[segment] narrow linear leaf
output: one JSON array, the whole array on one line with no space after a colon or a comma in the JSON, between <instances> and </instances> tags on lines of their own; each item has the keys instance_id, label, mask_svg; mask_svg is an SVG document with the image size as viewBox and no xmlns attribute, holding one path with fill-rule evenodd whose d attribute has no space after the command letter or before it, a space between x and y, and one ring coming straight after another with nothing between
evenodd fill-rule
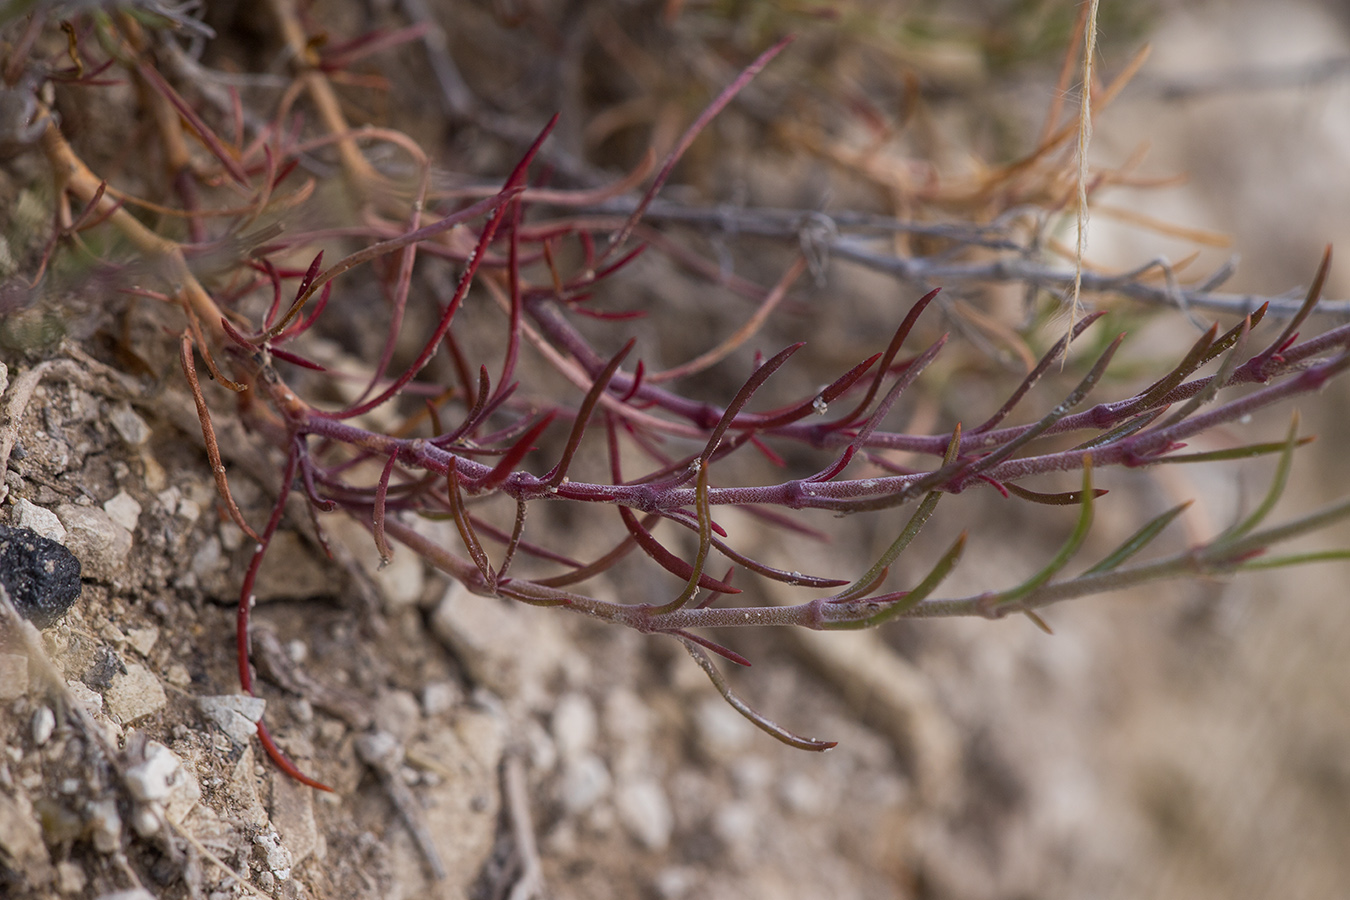
<instances>
[{"instance_id":1,"label":"narrow linear leaf","mask_svg":"<svg viewBox=\"0 0 1350 900\"><path fill-rule=\"evenodd\" d=\"M1040 570L1020 585L996 595L993 603L994 607L1005 606L1015 603L1047 583L1066 566L1080 548L1090 529L1093 517L1095 495L1091 484L1091 455L1086 455L1083 460L1083 484L1079 518L1071 534L1053 558Z\"/></svg>"},{"instance_id":2,"label":"narrow linear leaf","mask_svg":"<svg viewBox=\"0 0 1350 900\"><path fill-rule=\"evenodd\" d=\"M940 337L912 362L898 378L864 423L849 445L849 449L855 451L864 446L903 392L908 389L945 346L948 336L944 334Z\"/></svg>"},{"instance_id":3,"label":"narrow linear leaf","mask_svg":"<svg viewBox=\"0 0 1350 900\"><path fill-rule=\"evenodd\" d=\"M1165 406L1138 415L1102 434L1088 440L1072 448L1071 452L1083 451L1111 445L1144 429L1166 412L1167 407Z\"/></svg>"},{"instance_id":4,"label":"narrow linear leaf","mask_svg":"<svg viewBox=\"0 0 1350 900\"><path fill-rule=\"evenodd\" d=\"M555 576L533 579L534 583L544 587L558 588L584 581L607 570L638 546L636 541L630 534L603 555L591 563L579 566L572 571ZM653 524L661 518L658 514L652 514L644 519L644 523Z\"/></svg>"},{"instance_id":5,"label":"narrow linear leaf","mask_svg":"<svg viewBox=\"0 0 1350 900\"><path fill-rule=\"evenodd\" d=\"M687 641L691 641L721 656L734 664L744 667L750 667L751 663L746 657L716 642L682 629L676 629L666 632Z\"/></svg>"},{"instance_id":6,"label":"narrow linear leaf","mask_svg":"<svg viewBox=\"0 0 1350 900\"><path fill-rule=\"evenodd\" d=\"M1246 339L1244 332L1249 332L1261 322L1270 304L1266 303L1251 313L1221 337L1216 340L1202 361L1201 365L1207 363Z\"/></svg>"},{"instance_id":7,"label":"narrow linear leaf","mask_svg":"<svg viewBox=\"0 0 1350 900\"><path fill-rule=\"evenodd\" d=\"M1251 316L1246 316L1235 331L1238 333L1232 342L1232 348L1225 357L1219 369L1202 390L1188 400L1178 409L1157 426L1158 430L1165 429L1182 421L1215 397L1231 377L1245 351L1251 327Z\"/></svg>"},{"instance_id":8,"label":"narrow linear leaf","mask_svg":"<svg viewBox=\"0 0 1350 900\"><path fill-rule=\"evenodd\" d=\"M847 584L847 580L816 576L794 571L790 572L771 566L749 557L735 549L725 542L714 538L712 543L719 553L747 570L773 580L796 586L824 589L836 587Z\"/></svg>"},{"instance_id":9,"label":"narrow linear leaf","mask_svg":"<svg viewBox=\"0 0 1350 900\"><path fill-rule=\"evenodd\" d=\"M1329 271L1332 255L1332 246L1327 245L1312 283L1299 310L1286 326L1278 338L1265 349L1254 357L1254 361L1265 362L1280 354L1298 338L1298 329L1306 318L1310 315L1318 302Z\"/></svg>"},{"instance_id":10,"label":"narrow linear leaf","mask_svg":"<svg viewBox=\"0 0 1350 900\"><path fill-rule=\"evenodd\" d=\"M1196 341L1181 362L1170 372L1141 393L1135 401L1124 410L1131 414L1147 410L1159 402L1171 391L1184 382L1186 378L1204 363L1217 335L1218 327L1216 322Z\"/></svg>"},{"instance_id":11,"label":"narrow linear leaf","mask_svg":"<svg viewBox=\"0 0 1350 900\"><path fill-rule=\"evenodd\" d=\"M681 637L682 642L689 653L709 677L713 684L729 705L758 728L786 745L799 749L818 752L830 749L838 744L834 741L824 741L798 736L752 708L731 690L724 677L701 646L685 637Z\"/></svg>"},{"instance_id":12,"label":"narrow linear leaf","mask_svg":"<svg viewBox=\"0 0 1350 900\"><path fill-rule=\"evenodd\" d=\"M776 56L794 39L788 36L769 48L741 72L713 101L688 128L667 157L653 182L645 192L636 207L611 241L610 249L621 247L641 220L647 209L674 169L677 163L708 123Z\"/></svg>"},{"instance_id":13,"label":"narrow linear leaf","mask_svg":"<svg viewBox=\"0 0 1350 900\"><path fill-rule=\"evenodd\" d=\"M505 578L517 550L521 546L528 507L526 501L517 498L516 505L516 512L512 532L504 553L500 569L498 573L498 579Z\"/></svg>"},{"instance_id":14,"label":"narrow linear leaf","mask_svg":"<svg viewBox=\"0 0 1350 900\"><path fill-rule=\"evenodd\" d=\"M466 413L461 424L454 431L437 436L433 441L437 446L449 446L473 430L486 414L488 410L487 406L491 387L490 377L485 366L480 366L477 395L473 404Z\"/></svg>"},{"instance_id":15,"label":"narrow linear leaf","mask_svg":"<svg viewBox=\"0 0 1350 900\"><path fill-rule=\"evenodd\" d=\"M630 509L620 506L619 512L625 526L640 548L651 558L669 572L683 579L689 579L694 572L693 566L678 557L659 543L649 531L639 523ZM741 593L740 589L715 579L705 573L700 573L698 577L698 587L716 591L720 593L735 594Z\"/></svg>"},{"instance_id":16,"label":"narrow linear leaf","mask_svg":"<svg viewBox=\"0 0 1350 900\"><path fill-rule=\"evenodd\" d=\"M742 386L733 399L727 406L719 420L714 427L699 458L706 464L717 449L733 420L759 387L793 354L805 344L799 342L784 349L757 368Z\"/></svg>"},{"instance_id":17,"label":"narrow linear leaf","mask_svg":"<svg viewBox=\"0 0 1350 900\"><path fill-rule=\"evenodd\" d=\"M932 491L926 495L900 534L868 571L850 586L832 598L831 602L846 602L864 597L879 585L889 567L909 545L932 515L940 498L940 492ZM944 466L952 464L958 456L962 430L959 422L954 429L944 456Z\"/></svg>"},{"instance_id":18,"label":"narrow linear leaf","mask_svg":"<svg viewBox=\"0 0 1350 900\"><path fill-rule=\"evenodd\" d=\"M1261 570L1323 562L1333 562L1350 560L1350 549L1322 551L1276 556L1264 556L1241 563L1237 568L1243 571Z\"/></svg>"},{"instance_id":19,"label":"narrow linear leaf","mask_svg":"<svg viewBox=\"0 0 1350 900\"><path fill-rule=\"evenodd\" d=\"M533 443L551 423L556 416L556 411L549 411L509 448L497 465L480 481L472 485L475 491L488 491L498 486L510 476L527 453L536 448Z\"/></svg>"},{"instance_id":20,"label":"narrow linear leaf","mask_svg":"<svg viewBox=\"0 0 1350 900\"><path fill-rule=\"evenodd\" d=\"M955 567L963 553L967 538L967 534L963 532L936 563L925 578L915 588L899 597L876 614L861 621L838 626L831 626L832 630L867 628L877 627L896 618L903 616L930 596Z\"/></svg>"},{"instance_id":21,"label":"narrow linear leaf","mask_svg":"<svg viewBox=\"0 0 1350 900\"><path fill-rule=\"evenodd\" d=\"M881 358L881 354L875 354L856 365L814 396L782 411L765 413L748 419L749 424L758 429L765 430L779 428L820 412L822 403L826 407L850 388ZM830 430L839 424L822 426L826 430Z\"/></svg>"},{"instance_id":22,"label":"narrow linear leaf","mask_svg":"<svg viewBox=\"0 0 1350 900\"><path fill-rule=\"evenodd\" d=\"M372 523L374 540L379 553L382 567L388 564L392 557L392 551L388 543L385 532L386 503L387 499L389 484L397 458L397 454L391 454L385 464L375 491Z\"/></svg>"},{"instance_id":23,"label":"narrow linear leaf","mask_svg":"<svg viewBox=\"0 0 1350 900\"><path fill-rule=\"evenodd\" d=\"M553 470L544 477L544 482L552 487L557 487L562 483L596 405L623 361L635 345L636 339L631 337L616 354L612 357L601 372L597 375L577 411L574 422L562 455Z\"/></svg>"},{"instance_id":24,"label":"narrow linear leaf","mask_svg":"<svg viewBox=\"0 0 1350 900\"><path fill-rule=\"evenodd\" d=\"M700 464L696 481L695 497L698 525L699 545L686 587L676 598L669 603L650 610L651 615L660 615L680 610L693 600L697 593L709 552L712 538L712 524L709 497L709 480L708 471L710 467L706 464Z\"/></svg>"},{"instance_id":25,"label":"narrow linear leaf","mask_svg":"<svg viewBox=\"0 0 1350 900\"><path fill-rule=\"evenodd\" d=\"M1074 325L1072 332L1059 339L1049 352L1045 354L1036 366L1025 378L1004 404L986 421L970 431L969 434L974 435L990 430L1007 417L1026 394L1063 355L1071 342L1102 317L1105 313L1097 312L1086 315Z\"/></svg>"},{"instance_id":26,"label":"narrow linear leaf","mask_svg":"<svg viewBox=\"0 0 1350 900\"><path fill-rule=\"evenodd\" d=\"M1116 568L1133 556L1154 540L1166 527L1191 505L1193 501L1187 501L1166 511L1148 522L1126 540L1114 551L1082 574L1089 575L1107 572Z\"/></svg>"},{"instance_id":27,"label":"narrow linear leaf","mask_svg":"<svg viewBox=\"0 0 1350 900\"><path fill-rule=\"evenodd\" d=\"M262 539L247 522L232 496L228 483L227 472L222 459L212 423L210 413L200 386L193 357L193 345L191 335L184 333L180 342L180 362L192 393L217 491L233 522L256 543Z\"/></svg>"},{"instance_id":28,"label":"narrow linear leaf","mask_svg":"<svg viewBox=\"0 0 1350 900\"><path fill-rule=\"evenodd\" d=\"M1087 374L1073 391L1047 415L1015 438L979 460L963 472L968 477L986 471L1009 458L1018 450L1043 434L1081 402L1097 384L1125 337L1123 333L1118 335L1100 356Z\"/></svg>"},{"instance_id":29,"label":"narrow linear leaf","mask_svg":"<svg viewBox=\"0 0 1350 900\"><path fill-rule=\"evenodd\" d=\"M1173 454L1160 457L1155 461L1159 464L1225 461L1236 460L1283 452L1286 446L1285 441L1253 444L1224 450L1200 452L1185 454ZM1299 437L1296 444L1299 448L1315 441L1316 437L1312 435Z\"/></svg>"},{"instance_id":30,"label":"narrow linear leaf","mask_svg":"<svg viewBox=\"0 0 1350 900\"><path fill-rule=\"evenodd\" d=\"M1215 546L1229 543L1246 535L1260 524L1271 512L1286 488L1292 465L1294 451L1298 445L1297 434L1299 415L1295 409L1280 455L1274 477L1261 503L1244 519L1226 531L1214 542Z\"/></svg>"},{"instance_id":31,"label":"narrow linear leaf","mask_svg":"<svg viewBox=\"0 0 1350 900\"><path fill-rule=\"evenodd\" d=\"M1052 636L1055 634L1046 621L1036 612L1028 609L1022 611L1024 616L1027 618L1042 631L1046 634Z\"/></svg>"},{"instance_id":32,"label":"narrow linear leaf","mask_svg":"<svg viewBox=\"0 0 1350 900\"><path fill-rule=\"evenodd\" d=\"M486 585L493 586L497 580L487 555L468 515L463 499L462 488L457 469L452 463L447 473L447 494L452 515L463 542L470 556Z\"/></svg>"},{"instance_id":33,"label":"narrow linear leaf","mask_svg":"<svg viewBox=\"0 0 1350 900\"><path fill-rule=\"evenodd\" d=\"M1050 493L1039 492L1022 487L1014 483L1008 482L1001 485L1007 492L1033 503L1045 505L1060 506L1075 505L1081 502L1082 496L1081 491ZM1104 489L1094 489L1094 497L1100 497L1109 492Z\"/></svg>"},{"instance_id":34,"label":"narrow linear leaf","mask_svg":"<svg viewBox=\"0 0 1350 900\"><path fill-rule=\"evenodd\" d=\"M832 423L832 428L844 427L855 422L869 406L880 389L886 374L919 317L938 295L941 289L937 288L928 292L913 305L900 325L894 333L886 350L882 355L881 362L866 394L852 412Z\"/></svg>"}]
</instances>

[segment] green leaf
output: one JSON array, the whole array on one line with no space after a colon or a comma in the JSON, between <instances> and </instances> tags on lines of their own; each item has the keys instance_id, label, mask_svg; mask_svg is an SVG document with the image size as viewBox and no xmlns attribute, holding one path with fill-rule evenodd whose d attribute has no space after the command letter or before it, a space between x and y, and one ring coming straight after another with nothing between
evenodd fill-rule
<instances>
[{"instance_id":1,"label":"green leaf","mask_svg":"<svg viewBox=\"0 0 1350 900\"><path fill-rule=\"evenodd\" d=\"M1146 546L1179 515L1191 505L1192 501L1187 501L1168 510L1147 523L1109 555L1083 573L1089 575L1107 572L1119 566Z\"/></svg>"},{"instance_id":2,"label":"green leaf","mask_svg":"<svg viewBox=\"0 0 1350 900\"><path fill-rule=\"evenodd\" d=\"M1245 446L1216 451L1199 452L1187 454L1174 454L1160 457L1150 462L1157 463L1181 463L1226 461L1242 459L1281 452L1286 448L1286 441L1245 445ZM1313 442L1316 437L1309 435L1298 439L1295 446L1303 446Z\"/></svg>"},{"instance_id":3,"label":"green leaf","mask_svg":"<svg viewBox=\"0 0 1350 900\"><path fill-rule=\"evenodd\" d=\"M1216 546L1222 546L1246 535L1260 524L1269 514L1282 495L1287 485L1292 463L1294 449L1298 446L1297 432L1299 417L1296 410L1292 417L1286 439L1283 444L1275 475L1260 505L1243 520L1224 532L1212 543Z\"/></svg>"},{"instance_id":4,"label":"green leaf","mask_svg":"<svg viewBox=\"0 0 1350 900\"><path fill-rule=\"evenodd\" d=\"M1340 550L1321 551L1270 557L1265 556L1246 561L1238 566L1239 570L1247 571L1277 568L1321 562L1329 562L1350 560L1350 548Z\"/></svg>"},{"instance_id":5,"label":"green leaf","mask_svg":"<svg viewBox=\"0 0 1350 900\"><path fill-rule=\"evenodd\" d=\"M1091 527L1095 495L1092 487L1091 476L1091 455L1084 456L1082 499L1079 518L1073 531L1057 553L1044 567L1020 585L996 596L993 605L997 607L1015 603L1045 584L1064 568L1080 548Z\"/></svg>"},{"instance_id":6,"label":"green leaf","mask_svg":"<svg viewBox=\"0 0 1350 900\"><path fill-rule=\"evenodd\" d=\"M831 599L836 602L842 602L859 599L874 590L881 582L887 569L909 545L931 516L941 496L938 491L929 491L900 534L866 573ZM944 466L952 463L958 454L961 437L961 429L959 423L954 430L944 457Z\"/></svg>"}]
</instances>

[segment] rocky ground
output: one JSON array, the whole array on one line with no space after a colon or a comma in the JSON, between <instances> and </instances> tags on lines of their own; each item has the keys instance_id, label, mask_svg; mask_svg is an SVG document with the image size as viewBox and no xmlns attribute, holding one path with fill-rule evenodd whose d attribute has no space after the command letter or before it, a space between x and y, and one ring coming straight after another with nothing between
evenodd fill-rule
<instances>
[{"instance_id":1,"label":"rocky ground","mask_svg":"<svg viewBox=\"0 0 1350 900\"><path fill-rule=\"evenodd\" d=\"M881 634L755 634L736 645L756 662L735 686L790 727L840 741L828 754L804 754L768 740L726 705L677 645L566 615L472 596L404 551L383 569L365 530L336 516L322 519L338 561L325 560L300 509L279 536L260 582L254 650L268 723L288 755L336 789L318 793L291 780L264 758L253 729L263 705L237 695L233 602L252 546L219 508L191 397L172 365L143 372L110 354L95 314L83 312L39 353L8 351L0 371L0 448L12 444L0 517L65 545L83 565L82 597L40 637L9 622L0 634L0 893L9 898L444 897L708 898L1333 897L1349 881L1350 727L1350 624L1339 566L1224 584L1194 582L1055 609L1050 638L1024 620L901 623ZM1287 67L1350 52L1344 23L1314 6L1274 15L1260 3L1177 9L1157 21L1153 66L1097 132L1097 152L1117 163L1139 139L1154 139L1159 166L1197 173L1161 216L1232 233L1246 258L1241 285L1272 293L1305 280L1323 244L1345 232L1345 80L1166 99L1169 80L1256 63ZM1098 524L1100 547L1130 532L1147 512L1186 496L1201 498L1186 528L1204 534L1260 494L1269 463L1167 480L1136 472L1115 476L1120 515ZM1027 570L1060 539L991 496L965 496L943 513L972 526L981 553L949 585L957 593ZM1290 508L1343 494L1344 393L1328 392L1305 410L1322 447L1304 461ZM236 498L251 522L266 516L278 468L253 437L224 415L217 422ZM887 539L860 531L829 546L764 536L764 547L807 564ZM837 264L821 294L863 297L878 281ZM1092 246L1105 262L1139 262L1151 252L1103 230ZM172 348L154 312L135 318L139 348ZM10 188L41 165L22 155L5 163ZM622 573L596 588L617 597L645 587ZM1342 266L1326 294L1350 296Z\"/></svg>"}]
</instances>

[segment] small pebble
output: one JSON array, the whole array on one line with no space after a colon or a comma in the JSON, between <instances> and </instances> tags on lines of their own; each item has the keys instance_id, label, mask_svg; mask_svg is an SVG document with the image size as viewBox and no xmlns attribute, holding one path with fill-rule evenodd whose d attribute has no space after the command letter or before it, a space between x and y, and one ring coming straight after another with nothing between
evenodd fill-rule
<instances>
[{"instance_id":1,"label":"small pebble","mask_svg":"<svg viewBox=\"0 0 1350 900\"><path fill-rule=\"evenodd\" d=\"M220 539L214 535L207 538L197 549L193 555L190 564L190 569L200 580L204 580L213 575L225 565L227 561L224 556Z\"/></svg>"},{"instance_id":2,"label":"small pebble","mask_svg":"<svg viewBox=\"0 0 1350 900\"><path fill-rule=\"evenodd\" d=\"M598 729L598 719L594 704L583 694L573 692L564 695L558 700L551 717L552 733L560 753L565 759L576 758L592 749L596 741Z\"/></svg>"},{"instance_id":3,"label":"small pebble","mask_svg":"<svg viewBox=\"0 0 1350 900\"><path fill-rule=\"evenodd\" d=\"M257 732L257 722L261 719L265 706L265 699L243 695L200 696L197 701L204 714L215 724L236 744L246 744Z\"/></svg>"},{"instance_id":4,"label":"small pebble","mask_svg":"<svg viewBox=\"0 0 1350 900\"><path fill-rule=\"evenodd\" d=\"M185 497L180 500L177 506L176 511L177 516L185 520L190 524L194 523L200 518L202 510L200 504L193 500Z\"/></svg>"},{"instance_id":5,"label":"small pebble","mask_svg":"<svg viewBox=\"0 0 1350 900\"><path fill-rule=\"evenodd\" d=\"M71 895L83 892L87 884L87 880L82 868L75 862L67 860L57 864L57 889L63 894Z\"/></svg>"},{"instance_id":6,"label":"small pebble","mask_svg":"<svg viewBox=\"0 0 1350 900\"><path fill-rule=\"evenodd\" d=\"M49 628L74 605L81 592L81 563L66 547L29 529L0 526L0 580L17 611L39 628Z\"/></svg>"},{"instance_id":7,"label":"small pebble","mask_svg":"<svg viewBox=\"0 0 1350 900\"><path fill-rule=\"evenodd\" d=\"M283 844L275 831L268 831L254 837L254 844L262 851L267 867L278 881L287 881L290 877L293 860L290 850Z\"/></svg>"},{"instance_id":8,"label":"small pebble","mask_svg":"<svg viewBox=\"0 0 1350 900\"><path fill-rule=\"evenodd\" d=\"M129 446L136 447L145 443L150 435L150 428L143 418L126 403L118 403L109 410L107 419L120 436Z\"/></svg>"},{"instance_id":9,"label":"small pebble","mask_svg":"<svg viewBox=\"0 0 1350 900\"><path fill-rule=\"evenodd\" d=\"M692 869L682 866L674 866L664 869L656 875L653 881L653 887L656 895L662 900L682 900L692 893L697 883L697 877Z\"/></svg>"},{"instance_id":10,"label":"small pebble","mask_svg":"<svg viewBox=\"0 0 1350 900\"><path fill-rule=\"evenodd\" d=\"M822 787L819 782L803 773L795 772L787 775L779 786L779 799L788 810L801 815L813 815L821 813L826 805Z\"/></svg>"},{"instance_id":11,"label":"small pebble","mask_svg":"<svg viewBox=\"0 0 1350 900\"><path fill-rule=\"evenodd\" d=\"M733 859L742 864L747 863L754 858L757 839L757 829L760 816L749 803L735 802L723 806L715 812L712 822L712 831Z\"/></svg>"},{"instance_id":12,"label":"small pebble","mask_svg":"<svg viewBox=\"0 0 1350 900\"><path fill-rule=\"evenodd\" d=\"M125 491L121 491L103 504L103 508L114 522L132 533L136 530L142 510L141 504Z\"/></svg>"},{"instance_id":13,"label":"small pebble","mask_svg":"<svg viewBox=\"0 0 1350 900\"><path fill-rule=\"evenodd\" d=\"M175 776L181 766L181 760L169 748L157 742L151 741L146 746L144 760L128 769L125 774L125 780L128 790L134 798L142 802L161 801L169 796Z\"/></svg>"},{"instance_id":14,"label":"small pebble","mask_svg":"<svg viewBox=\"0 0 1350 900\"><path fill-rule=\"evenodd\" d=\"M45 705L38 708L34 713L31 724L33 741L38 746L45 745L54 731L56 723L55 716L51 708Z\"/></svg>"},{"instance_id":15,"label":"small pebble","mask_svg":"<svg viewBox=\"0 0 1350 900\"><path fill-rule=\"evenodd\" d=\"M132 829L143 838L147 838L159 832L163 828L164 823L158 803L148 803L136 806L132 811L131 820Z\"/></svg>"},{"instance_id":16,"label":"small pebble","mask_svg":"<svg viewBox=\"0 0 1350 900\"><path fill-rule=\"evenodd\" d=\"M182 497L182 491L175 485L171 485L158 493L155 497L165 513L174 514Z\"/></svg>"},{"instance_id":17,"label":"small pebble","mask_svg":"<svg viewBox=\"0 0 1350 900\"><path fill-rule=\"evenodd\" d=\"M430 719L450 712L461 700L461 692L457 685L447 680L431 682L424 686L422 693L422 703L424 715Z\"/></svg>"},{"instance_id":18,"label":"small pebble","mask_svg":"<svg viewBox=\"0 0 1350 900\"><path fill-rule=\"evenodd\" d=\"M125 666L127 672L114 675L104 697L110 712L123 724L129 724L154 713L163 708L167 702L167 696L157 677L148 669L136 663L130 663Z\"/></svg>"},{"instance_id":19,"label":"small pebble","mask_svg":"<svg viewBox=\"0 0 1350 900\"><path fill-rule=\"evenodd\" d=\"M55 511L67 530L67 546L80 559L83 569L83 577L106 582L111 580L123 570L134 540L130 531L115 523L109 514L100 508L61 504Z\"/></svg>"},{"instance_id":20,"label":"small pebble","mask_svg":"<svg viewBox=\"0 0 1350 900\"><path fill-rule=\"evenodd\" d=\"M16 513L14 521L16 526L29 529L41 536L56 542L64 544L66 536L66 531L56 514L45 508L37 506L28 500L20 498L15 505Z\"/></svg>"},{"instance_id":21,"label":"small pebble","mask_svg":"<svg viewBox=\"0 0 1350 900\"><path fill-rule=\"evenodd\" d=\"M674 829L674 816L668 799L661 785L653 779L644 779L621 785L616 792L615 803L620 820L626 829L645 849L659 851L668 848Z\"/></svg>"},{"instance_id":22,"label":"small pebble","mask_svg":"<svg viewBox=\"0 0 1350 900\"><path fill-rule=\"evenodd\" d=\"M103 696L80 681L67 680L67 689L74 701L82 706L92 715L98 715L102 713L104 700Z\"/></svg>"},{"instance_id":23,"label":"small pebble","mask_svg":"<svg viewBox=\"0 0 1350 900\"><path fill-rule=\"evenodd\" d=\"M586 812L610 791L611 778L605 763L596 755L588 753L564 765L558 787L559 800L566 813L576 815Z\"/></svg>"},{"instance_id":24,"label":"small pebble","mask_svg":"<svg viewBox=\"0 0 1350 900\"><path fill-rule=\"evenodd\" d=\"M695 717L701 748L717 760L731 761L737 758L755 737L754 727L734 709L719 698L709 697L699 704Z\"/></svg>"},{"instance_id":25,"label":"small pebble","mask_svg":"<svg viewBox=\"0 0 1350 900\"><path fill-rule=\"evenodd\" d=\"M108 854L120 849L122 833L122 824L115 799L110 798L89 803L86 809L87 815L87 823L92 834L92 841L96 849L101 853ZM110 897L116 895L104 895Z\"/></svg>"},{"instance_id":26,"label":"small pebble","mask_svg":"<svg viewBox=\"0 0 1350 900\"><path fill-rule=\"evenodd\" d=\"M143 627L131 628L126 629L126 642L143 657L147 657L158 640L160 632L158 626L148 625Z\"/></svg>"}]
</instances>

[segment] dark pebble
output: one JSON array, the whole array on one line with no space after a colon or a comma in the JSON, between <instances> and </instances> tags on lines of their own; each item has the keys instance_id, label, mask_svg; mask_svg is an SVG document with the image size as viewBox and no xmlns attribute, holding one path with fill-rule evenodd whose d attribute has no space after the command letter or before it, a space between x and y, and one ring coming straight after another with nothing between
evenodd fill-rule
<instances>
[{"instance_id":1,"label":"dark pebble","mask_svg":"<svg viewBox=\"0 0 1350 900\"><path fill-rule=\"evenodd\" d=\"M93 661L80 678L88 686L97 690L106 690L111 684L113 678L119 674L126 674L127 670L124 664L110 648L104 646L97 650Z\"/></svg>"},{"instance_id":2,"label":"dark pebble","mask_svg":"<svg viewBox=\"0 0 1350 900\"><path fill-rule=\"evenodd\" d=\"M49 628L75 603L81 592L80 561L63 545L37 534L30 529L0 526L0 579L17 611L40 628Z\"/></svg>"}]
</instances>

